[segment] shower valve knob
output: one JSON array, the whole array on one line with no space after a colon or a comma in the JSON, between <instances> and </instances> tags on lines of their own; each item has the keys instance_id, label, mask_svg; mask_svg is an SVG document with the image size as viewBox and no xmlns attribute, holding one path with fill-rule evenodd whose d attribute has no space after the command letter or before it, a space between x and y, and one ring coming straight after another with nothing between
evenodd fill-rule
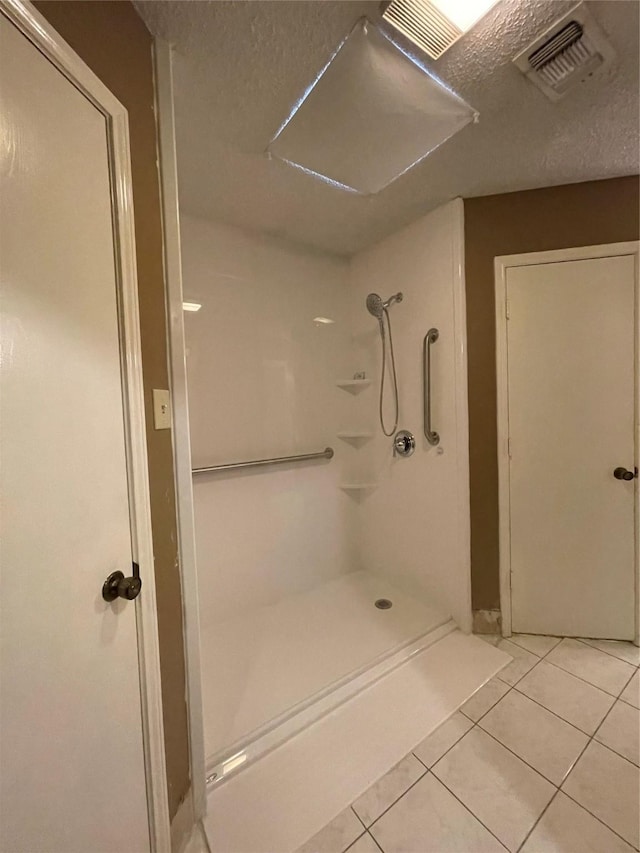
<instances>
[{"instance_id":1,"label":"shower valve knob","mask_svg":"<svg viewBox=\"0 0 640 853\"><path fill-rule=\"evenodd\" d=\"M407 457L413 454L416 444L414 435L406 430L401 430L394 436L394 455L398 455L403 457Z\"/></svg>"}]
</instances>

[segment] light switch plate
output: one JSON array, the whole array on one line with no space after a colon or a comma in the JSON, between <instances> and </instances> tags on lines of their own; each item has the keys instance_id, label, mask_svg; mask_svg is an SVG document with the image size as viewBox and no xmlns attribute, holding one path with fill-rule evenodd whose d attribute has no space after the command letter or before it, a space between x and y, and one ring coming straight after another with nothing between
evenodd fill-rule
<instances>
[{"instance_id":1,"label":"light switch plate","mask_svg":"<svg viewBox=\"0 0 640 853\"><path fill-rule=\"evenodd\" d=\"M153 398L154 426L156 430L171 428L171 419L170 398L169 391L165 389L153 389Z\"/></svg>"}]
</instances>

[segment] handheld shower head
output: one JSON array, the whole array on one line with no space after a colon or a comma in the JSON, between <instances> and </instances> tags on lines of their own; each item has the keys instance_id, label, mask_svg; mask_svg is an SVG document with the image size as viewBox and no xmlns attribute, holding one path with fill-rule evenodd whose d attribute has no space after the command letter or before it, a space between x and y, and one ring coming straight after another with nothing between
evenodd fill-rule
<instances>
[{"instance_id":1,"label":"handheld shower head","mask_svg":"<svg viewBox=\"0 0 640 853\"><path fill-rule=\"evenodd\" d=\"M378 319L381 319L384 308L384 304L382 299L377 293L370 293L366 299L366 305L368 312Z\"/></svg>"},{"instance_id":2,"label":"handheld shower head","mask_svg":"<svg viewBox=\"0 0 640 853\"><path fill-rule=\"evenodd\" d=\"M369 293L366 299L366 306L368 311L379 320L382 318L383 312L395 302L401 302L403 298L402 292L398 292L390 297L385 301L376 293Z\"/></svg>"}]
</instances>

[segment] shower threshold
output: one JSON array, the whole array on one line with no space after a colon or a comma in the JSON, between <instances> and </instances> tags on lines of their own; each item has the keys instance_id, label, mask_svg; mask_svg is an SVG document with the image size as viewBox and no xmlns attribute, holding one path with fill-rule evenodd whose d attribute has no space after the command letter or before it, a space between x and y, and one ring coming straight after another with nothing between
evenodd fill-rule
<instances>
[{"instance_id":1,"label":"shower threshold","mask_svg":"<svg viewBox=\"0 0 640 853\"><path fill-rule=\"evenodd\" d=\"M392 587L387 581L362 570L333 580L313 590L293 596L244 619L203 631L203 696L208 761L206 772L208 787L216 786L377 682L386 675L457 628L448 616ZM392 608L380 609L374 604L382 598L392 601Z\"/></svg>"}]
</instances>

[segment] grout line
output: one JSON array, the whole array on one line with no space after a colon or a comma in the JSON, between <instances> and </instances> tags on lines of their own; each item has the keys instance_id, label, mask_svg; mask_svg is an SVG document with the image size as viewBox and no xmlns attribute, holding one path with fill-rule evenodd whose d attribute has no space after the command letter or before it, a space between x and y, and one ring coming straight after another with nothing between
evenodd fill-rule
<instances>
[{"instance_id":1,"label":"grout line","mask_svg":"<svg viewBox=\"0 0 640 853\"><path fill-rule=\"evenodd\" d=\"M404 797L406 793L410 790L428 774L428 768L426 768L424 773L423 773L401 794L373 820L369 826L366 826L366 831L369 831L381 817L385 814L400 800ZM419 762L424 766L423 762Z\"/></svg>"},{"instance_id":2,"label":"grout line","mask_svg":"<svg viewBox=\"0 0 640 853\"><path fill-rule=\"evenodd\" d=\"M467 810L477 822L481 824L490 834L493 837L507 850L509 849L506 846L496 834L472 811L470 807L465 804L457 795L454 791L449 788L435 773L432 773L435 779Z\"/></svg>"},{"instance_id":3,"label":"grout line","mask_svg":"<svg viewBox=\"0 0 640 853\"><path fill-rule=\"evenodd\" d=\"M629 678L621 690L618 694L616 698L620 698L621 695L626 689L629 685L631 681L634 677L636 673L635 670L634 672Z\"/></svg>"},{"instance_id":4,"label":"grout line","mask_svg":"<svg viewBox=\"0 0 640 853\"><path fill-rule=\"evenodd\" d=\"M570 768L565 775L560 785L557 785L542 774L520 756L508 747L503 744L494 737L489 733L476 724L474 727L477 727L486 734L491 737L501 746L502 746L510 752L521 761L542 778L554 787L556 790L548 804L547 804L531 829L530 832L533 830L553 800L557 795L558 792L562 791L563 794L571 799L595 819L616 835L621 838L622 838L619 833L601 819L594 814L583 804L576 800L562 788L571 773L576 766L578 762L593 740L593 736L588 736L588 740L584 747L580 753L572 764ZM438 776L434 773L433 775L441 781ZM479 820L475 814L474 813L474 817ZM630 843L623 838L626 843ZM619 754L614 752L615 756ZM632 762L628 762L630 763L635 767ZM604 746L604 743L599 745ZM452 790L451 793L455 795ZM470 811L472 809L467 809ZM524 844L524 841L521 843ZM520 850L520 847L517 849ZM468 730L471 731L472 729Z\"/></svg>"},{"instance_id":5,"label":"grout line","mask_svg":"<svg viewBox=\"0 0 640 853\"><path fill-rule=\"evenodd\" d=\"M558 790L561 786L546 777L542 772L534 767L525 759L508 746L505 744L492 734L478 725L479 730L491 738L498 744L517 758L538 775L540 775L543 780ZM563 784L564 780L570 771L568 771L561 784ZM570 767L572 769L576 762Z\"/></svg>"},{"instance_id":6,"label":"grout line","mask_svg":"<svg viewBox=\"0 0 640 853\"><path fill-rule=\"evenodd\" d=\"M603 688L567 669L558 663L550 660L547 663L576 678L584 683L589 685L614 698L618 698L619 694L611 693L610 691ZM627 681L621 692L626 688ZM634 676L632 675L629 680ZM622 663L626 662L620 661Z\"/></svg>"},{"instance_id":7,"label":"grout line","mask_svg":"<svg viewBox=\"0 0 640 853\"><path fill-rule=\"evenodd\" d=\"M618 832L596 815L594 814L565 790L561 789L560 792L585 811L598 822L604 826L611 832L631 847L632 850L637 850L634 844L622 836Z\"/></svg>"},{"instance_id":8,"label":"grout line","mask_svg":"<svg viewBox=\"0 0 640 853\"><path fill-rule=\"evenodd\" d=\"M591 639L596 640L597 638L576 638L570 638L576 640L584 645L608 655L609 656L628 664L637 669L640 665L631 662L614 654L591 644L588 640ZM628 642L626 641L621 641L609 640L609 642ZM629 645L634 645L629 640ZM602 641L606 643L606 640Z\"/></svg>"},{"instance_id":9,"label":"grout line","mask_svg":"<svg viewBox=\"0 0 640 853\"><path fill-rule=\"evenodd\" d=\"M614 749L601 741L595 739L595 734L592 739L595 743L611 752L618 757L630 764L636 769L640 769L639 765L634 762L630 759L618 752Z\"/></svg>"},{"instance_id":10,"label":"grout line","mask_svg":"<svg viewBox=\"0 0 640 853\"><path fill-rule=\"evenodd\" d=\"M347 847L342 850L342 853L348 853L357 842L361 840L363 836L367 834L366 829L356 837Z\"/></svg>"},{"instance_id":11,"label":"grout line","mask_svg":"<svg viewBox=\"0 0 640 853\"><path fill-rule=\"evenodd\" d=\"M367 831L367 833L372 839L374 843L382 853L385 853L382 847L376 839L371 832Z\"/></svg>"},{"instance_id":12,"label":"grout line","mask_svg":"<svg viewBox=\"0 0 640 853\"><path fill-rule=\"evenodd\" d=\"M560 792L560 789L557 789L549 801L544 808L541 813L525 836L523 840L517 849L517 853L523 848L528 839L535 829L549 808Z\"/></svg>"},{"instance_id":13,"label":"grout line","mask_svg":"<svg viewBox=\"0 0 640 853\"><path fill-rule=\"evenodd\" d=\"M578 727L575 723L569 721L545 705L529 696L516 687L512 688L520 695L527 699L566 724L572 727L577 731L591 739L597 730L597 729L591 734ZM612 708L617 703L615 699L610 708L606 713L603 719L604 720Z\"/></svg>"},{"instance_id":14,"label":"grout line","mask_svg":"<svg viewBox=\"0 0 640 853\"><path fill-rule=\"evenodd\" d=\"M353 803L348 807L352 810L356 817L362 825L365 831L367 830L367 827L363 820L360 817L356 811L354 807Z\"/></svg>"}]
</instances>

